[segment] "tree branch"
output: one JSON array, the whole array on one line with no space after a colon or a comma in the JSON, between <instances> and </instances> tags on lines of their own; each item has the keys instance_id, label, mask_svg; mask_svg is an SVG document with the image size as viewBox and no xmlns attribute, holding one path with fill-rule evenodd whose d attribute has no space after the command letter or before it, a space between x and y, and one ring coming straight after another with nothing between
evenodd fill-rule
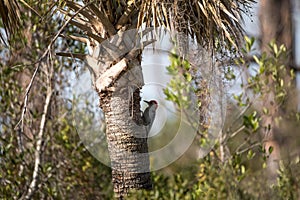
<instances>
[{"instance_id":1,"label":"tree branch","mask_svg":"<svg viewBox=\"0 0 300 200\"><path fill-rule=\"evenodd\" d=\"M73 58L77 58L81 60L84 60L86 58L86 54L75 53L61 52L57 52L56 55L58 56L69 57Z\"/></svg>"},{"instance_id":2,"label":"tree branch","mask_svg":"<svg viewBox=\"0 0 300 200\"><path fill-rule=\"evenodd\" d=\"M119 75L122 71L126 69L127 65L126 60L124 57L121 61L114 65L103 73L100 77L96 80L95 87L98 93L99 93L102 91L103 91L108 88Z\"/></svg>"},{"instance_id":3,"label":"tree branch","mask_svg":"<svg viewBox=\"0 0 300 200\"><path fill-rule=\"evenodd\" d=\"M51 50L52 45L61 34L64 29L76 15L78 15L81 10L85 8L90 4L94 2L95 1L91 1L91 2L87 4L80 9L71 17L67 20L63 26L62 26L54 37L49 44L46 51L43 54L38 60L36 63L33 64L39 63L48 55ZM21 122L21 130L23 133L24 127L24 116L26 112L27 109L28 95L31 89L33 82L35 79L36 75L39 70L40 66L40 64L38 64L33 74L29 84L27 87L25 94L24 105L22 111L21 118L17 124L15 128L16 129L20 124Z\"/></svg>"},{"instance_id":4,"label":"tree branch","mask_svg":"<svg viewBox=\"0 0 300 200\"><path fill-rule=\"evenodd\" d=\"M41 161L41 151L43 140L44 131L46 123L46 119L48 112L51 100L52 95L53 93L51 83L51 79L52 78L48 77L48 84L46 97L43 111L42 118L40 123L39 132L37 136L37 139L35 153L35 160L33 173L32 178L32 180L27 191L27 194L24 194L22 198L21 196L21 199L31 199L32 196L36 189L36 185L38 177L39 169Z\"/></svg>"}]
</instances>

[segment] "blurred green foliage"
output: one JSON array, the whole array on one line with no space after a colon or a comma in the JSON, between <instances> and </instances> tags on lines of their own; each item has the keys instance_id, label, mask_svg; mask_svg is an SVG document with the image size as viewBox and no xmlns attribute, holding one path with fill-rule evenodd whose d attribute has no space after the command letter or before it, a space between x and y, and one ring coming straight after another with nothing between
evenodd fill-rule
<instances>
[{"instance_id":1,"label":"blurred green foliage","mask_svg":"<svg viewBox=\"0 0 300 200\"><path fill-rule=\"evenodd\" d=\"M282 157L276 183L268 184L265 168L266 161L273 152L273 147L263 148L259 132L263 128L260 124L262 114L268 114L267 108L254 107L245 92L234 96L232 103L239 108L247 108L233 124L230 111L226 117L227 121L223 130L225 136L206 157L195 163L188 163L176 175L168 175L163 171L153 172L153 191L132 191L127 199L244 199L300 199L300 169L299 146L299 129L300 114L296 112L282 114L281 118L288 118L289 122L283 121L286 132L295 133L294 138L287 133L286 138L293 138L282 145L290 148ZM48 1L28 1L44 18L42 19L30 11L24 12L22 18L31 32L29 38L21 38L22 42L10 50L1 47L0 72L0 166L0 199L19 199L27 189L32 177L34 158L35 141L25 137L23 142L24 146L20 146L19 133L16 126L20 119L25 88L16 80L19 73L33 72L34 63L44 50L52 36L57 32L63 21L59 19L55 22L49 19L47 14L54 4ZM52 102L52 112L48 117L45 133L45 141L43 145L43 154L38 183L38 187L33 199L109 199L113 198L113 193L110 169L103 165L92 156L83 145L72 122L73 118L72 113L66 104L63 96L57 95ZM277 46L273 41L270 45L271 54L262 53L261 57L253 56L253 60L258 64L257 71L248 78L247 86L251 93L261 95L268 92L268 80L261 77L269 76L275 81L276 101L282 105L288 97L286 91L292 80L284 78L288 75L293 79L294 75L293 71L287 71L284 61L288 53L284 46ZM190 102L188 94L199 91L193 86L193 77L190 72L191 66L188 62L172 54L171 64L167 69L170 74L174 76L165 92L167 99L174 102L179 106L187 106ZM71 60L55 60L56 92L60 93L68 88L68 70L62 70L60 64L64 63L67 69L72 69L75 65ZM56 47L61 49L74 48L75 52L82 52L84 47L78 42L68 41L67 46L55 43ZM33 121L39 121L42 110L36 110L28 111L30 117L26 123ZM245 37L245 43L244 54L249 54L253 47L254 39ZM229 154L226 160L220 159L220 147L228 146ZM81 113L83 125L93 123L85 110ZM228 67L225 79L232 80L237 78L233 71ZM236 60L236 65L245 65L249 68L249 62L242 57ZM30 99L34 98L46 88L41 84L41 90L32 92ZM24 63L11 58L13 54L23 58ZM19 51L25 43L30 48L25 51ZM200 100L199 106L206 106ZM33 133L37 131L32 124Z\"/></svg>"},{"instance_id":2,"label":"blurred green foliage","mask_svg":"<svg viewBox=\"0 0 300 200\"><path fill-rule=\"evenodd\" d=\"M247 93L244 92L239 95L234 95L233 101L228 103L237 105L238 111L238 119L233 119L231 115L235 116L233 110L228 113L223 132L225 133L224 137L206 157L198 161L195 168L195 163L189 163L190 166L194 166L194 171L188 167L181 169L177 174L169 176L165 175L160 172L153 173L154 185L154 191L133 191L128 199L237 199L298 199L300 195L299 182L300 184L300 167L299 154L292 154L292 152L299 152L299 145L294 146L286 154L282 153L282 160L279 161L280 165L277 176L277 182L269 183L266 169L267 161L275 149L271 146L267 149L264 148L260 133L264 128L260 125L262 115L269 113L263 108L254 106ZM284 46L277 47L275 43L271 41L270 46L271 54L263 53L261 57L253 56L253 60L258 64L257 72L252 74L248 80L248 92L256 94L263 95L269 91L266 76L270 76L276 83L274 86L276 95L276 99L279 104L283 102L288 98L285 86L291 86L294 76L292 71L287 71L284 61L286 59L287 53ZM187 79L181 75L184 70L184 66L190 66L177 57L171 54L171 64L167 69L169 73L174 76L165 92L167 99L172 101L179 106L179 102L185 102L186 97L182 99L185 87L183 81L190 86L191 79ZM299 129L299 122L298 113L294 114L292 112L287 123L290 130L285 131L291 133L286 137L292 137L291 134L296 134L293 138L297 140L296 144L300 144L297 132L297 126ZM254 39L245 37L245 43L244 54L249 55L253 49ZM228 147L230 152L226 160L220 160L221 145ZM242 57L236 60L237 66L246 65L249 69L249 62ZM284 147L291 145L288 140L287 143L280 144ZM229 76L230 80L236 78L235 76ZM287 80L286 76L292 77ZM287 116L278 116L284 118Z\"/></svg>"},{"instance_id":3,"label":"blurred green foliage","mask_svg":"<svg viewBox=\"0 0 300 200\"><path fill-rule=\"evenodd\" d=\"M45 96L46 86L45 82L46 76L44 71L38 73L30 92L24 124L24 132L30 135L23 134L18 126L24 104L24 95L31 76L36 66L36 62L59 29L64 21L58 16L54 16L55 20L51 20L51 10L56 7L56 1L26 1L32 9L22 8L22 22L24 26L20 27L24 33L24 38L17 38L9 49L1 45L0 50L0 147L0 199L19 199L27 191L32 178L35 159L36 136L38 131ZM72 113L66 93L70 88L70 76L73 71L67 70L77 66L72 61L53 57L52 60L55 80L53 82L55 94L51 100L46 126L44 132L44 138L42 147L41 162L39 170L37 187L32 199L111 199L113 195L111 180L111 171L109 167L103 165L89 153L82 143L74 126ZM80 43L69 40L64 44L60 40L53 45L57 49L74 49L78 52L84 52L84 46ZM82 115L82 120L88 123L92 123L89 117ZM68 67L62 70L62 64ZM65 29L66 34L70 30ZM76 102L73 106L77 107Z\"/></svg>"}]
</instances>

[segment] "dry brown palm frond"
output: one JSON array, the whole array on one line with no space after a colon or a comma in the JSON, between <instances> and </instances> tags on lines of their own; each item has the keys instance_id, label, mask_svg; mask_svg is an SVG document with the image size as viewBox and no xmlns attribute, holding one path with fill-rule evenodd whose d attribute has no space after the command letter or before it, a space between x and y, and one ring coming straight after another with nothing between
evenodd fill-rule
<instances>
[{"instance_id":1,"label":"dry brown palm frond","mask_svg":"<svg viewBox=\"0 0 300 200\"><path fill-rule=\"evenodd\" d=\"M217 38L219 43L226 43L236 47L238 46L241 36L243 30L240 24L241 16L242 12L247 12L250 6L250 4L256 2L253 0L188 0L190 1L182 0L143 0L142 3L143 6L139 14L139 26L143 23L150 26L163 25L168 28L172 25L176 31L182 32L189 35L193 38L197 37L197 42L203 45L214 44ZM156 8L154 9L147 9L146 5L151 8Z\"/></svg>"},{"instance_id":2,"label":"dry brown palm frond","mask_svg":"<svg viewBox=\"0 0 300 200\"><path fill-rule=\"evenodd\" d=\"M182 32L181 34L195 38L200 45L207 45L226 44L228 48L234 47L238 47L243 31L240 24L242 17L242 12L247 12L251 3L256 2L253 0L166 0L113 0L100 1L98 0L91 4L85 9L80 12L80 15L76 16L72 22L76 26L83 30L90 35L97 36L104 39L115 34L122 29L124 31L133 28L140 28L141 26L154 27L163 26L172 31ZM66 1L66 6L75 12L83 6L81 4L70 1ZM91 2L87 0L83 3Z\"/></svg>"},{"instance_id":3,"label":"dry brown palm frond","mask_svg":"<svg viewBox=\"0 0 300 200\"><path fill-rule=\"evenodd\" d=\"M70 0L66 0L57 10L61 12L67 18L73 18L69 23L75 26L82 30L82 34L87 35L92 43L101 43L106 39L118 33L120 30L125 31L137 27L138 15L139 8L140 4L136 1L123 1L119 0L97 1L96 0L92 1L86 0L82 2L86 5L89 5L82 9L85 6L81 3L75 2ZM78 11L80 12L75 16L73 14Z\"/></svg>"},{"instance_id":4,"label":"dry brown palm frond","mask_svg":"<svg viewBox=\"0 0 300 200\"><path fill-rule=\"evenodd\" d=\"M14 35L18 32L18 28L19 28L21 24L19 7L17 1L15 0L0 0L0 14L5 31L6 35L8 39L8 43L10 40L10 35ZM0 33L0 38L4 43L5 41L4 36Z\"/></svg>"}]
</instances>

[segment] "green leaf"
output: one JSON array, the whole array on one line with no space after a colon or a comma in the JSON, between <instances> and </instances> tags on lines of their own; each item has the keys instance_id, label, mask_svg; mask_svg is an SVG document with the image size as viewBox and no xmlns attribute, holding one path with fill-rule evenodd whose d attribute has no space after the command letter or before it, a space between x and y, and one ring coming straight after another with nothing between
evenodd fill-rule
<instances>
[{"instance_id":1,"label":"green leaf","mask_svg":"<svg viewBox=\"0 0 300 200\"><path fill-rule=\"evenodd\" d=\"M253 58L257 64L260 64L260 61L256 55L254 55Z\"/></svg>"},{"instance_id":2,"label":"green leaf","mask_svg":"<svg viewBox=\"0 0 300 200\"><path fill-rule=\"evenodd\" d=\"M268 114L268 110L265 106L263 109L263 113L266 114Z\"/></svg>"},{"instance_id":3,"label":"green leaf","mask_svg":"<svg viewBox=\"0 0 300 200\"><path fill-rule=\"evenodd\" d=\"M248 160L252 159L255 155L255 154L251 148L248 152L247 156Z\"/></svg>"},{"instance_id":4,"label":"green leaf","mask_svg":"<svg viewBox=\"0 0 300 200\"><path fill-rule=\"evenodd\" d=\"M278 58L278 48L276 43L273 44L273 50L276 58L277 56Z\"/></svg>"},{"instance_id":5,"label":"green leaf","mask_svg":"<svg viewBox=\"0 0 300 200\"><path fill-rule=\"evenodd\" d=\"M269 154L271 154L272 153L274 149L273 146L270 146L268 150Z\"/></svg>"},{"instance_id":6,"label":"green leaf","mask_svg":"<svg viewBox=\"0 0 300 200\"><path fill-rule=\"evenodd\" d=\"M185 77L188 82L191 82L192 78L192 75L190 73L186 73L185 76L187 77Z\"/></svg>"},{"instance_id":7,"label":"green leaf","mask_svg":"<svg viewBox=\"0 0 300 200\"><path fill-rule=\"evenodd\" d=\"M246 170L245 166L243 165L241 165L241 173L244 174L245 174Z\"/></svg>"}]
</instances>

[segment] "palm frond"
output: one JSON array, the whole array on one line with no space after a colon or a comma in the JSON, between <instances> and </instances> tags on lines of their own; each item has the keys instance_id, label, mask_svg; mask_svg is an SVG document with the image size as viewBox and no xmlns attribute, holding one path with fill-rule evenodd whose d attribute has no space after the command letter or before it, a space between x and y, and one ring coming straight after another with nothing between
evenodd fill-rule
<instances>
[{"instance_id":1,"label":"palm frond","mask_svg":"<svg viewBox=\"0 0 300 200\"><path fill-rule=\"evenodd\" d=\"M251 4L255 2L254 0L165 0L113 0L99 1L91 4L72 20L72 24L78 27L88 34L94 39L98 38L99 41L115 34L122 29L124 31L133 28L139 28L143 26L150 27L154 27L163 26L172 31L176 31L196 39L199 44L203 46L208 45L223 44L227 44L229 48L239 46L240 41L243 31L240 23L242 19L242 12L247 12ZM67 7L75 12L81 8L81 4L66 0ZM67 17L71 15L69 11L65 10ZM91 2L86 0L84 3Z\"/></svg>"},{"instance_id":2,"label":"palm frond","mask_svg":"<svg viewBox=\"0 0 300 200\"><path fill-rule=\"evenodd\" d=\"M241 35L243 31L240 24L242 17L242 12L247 10L254 1L255 0L192 0L188 1L184 0L143 0L142 5L144 5L143 9L140 10L139 17L139 26L143 23L150 26L164 25L165 27L169 28L173 27L175 30L197 38L197 42L203 45L210 44L214 44L216 39L221 43L226 43L231 45L237 47L240 41ZM154 8L150 10L145 8Z\"/></svg>"},{"instance_id":3,"label":"palm frond","mask_svg":"<svg viewBox=\"0 0 300 200\"><path fill-rule=\"evenodd\" d=\"M0 0L0 14L5 32L7 37L8 43L10 40L10 36L15 34L18 33L18 28L19 28L21 24L20 15L20 10L18 4L16 0L9 0L11 1L5 0ZM0 32L0 39L1 39L3 43L5 43L4 34L3 36Z\"/></svg>"}]
</instances>

